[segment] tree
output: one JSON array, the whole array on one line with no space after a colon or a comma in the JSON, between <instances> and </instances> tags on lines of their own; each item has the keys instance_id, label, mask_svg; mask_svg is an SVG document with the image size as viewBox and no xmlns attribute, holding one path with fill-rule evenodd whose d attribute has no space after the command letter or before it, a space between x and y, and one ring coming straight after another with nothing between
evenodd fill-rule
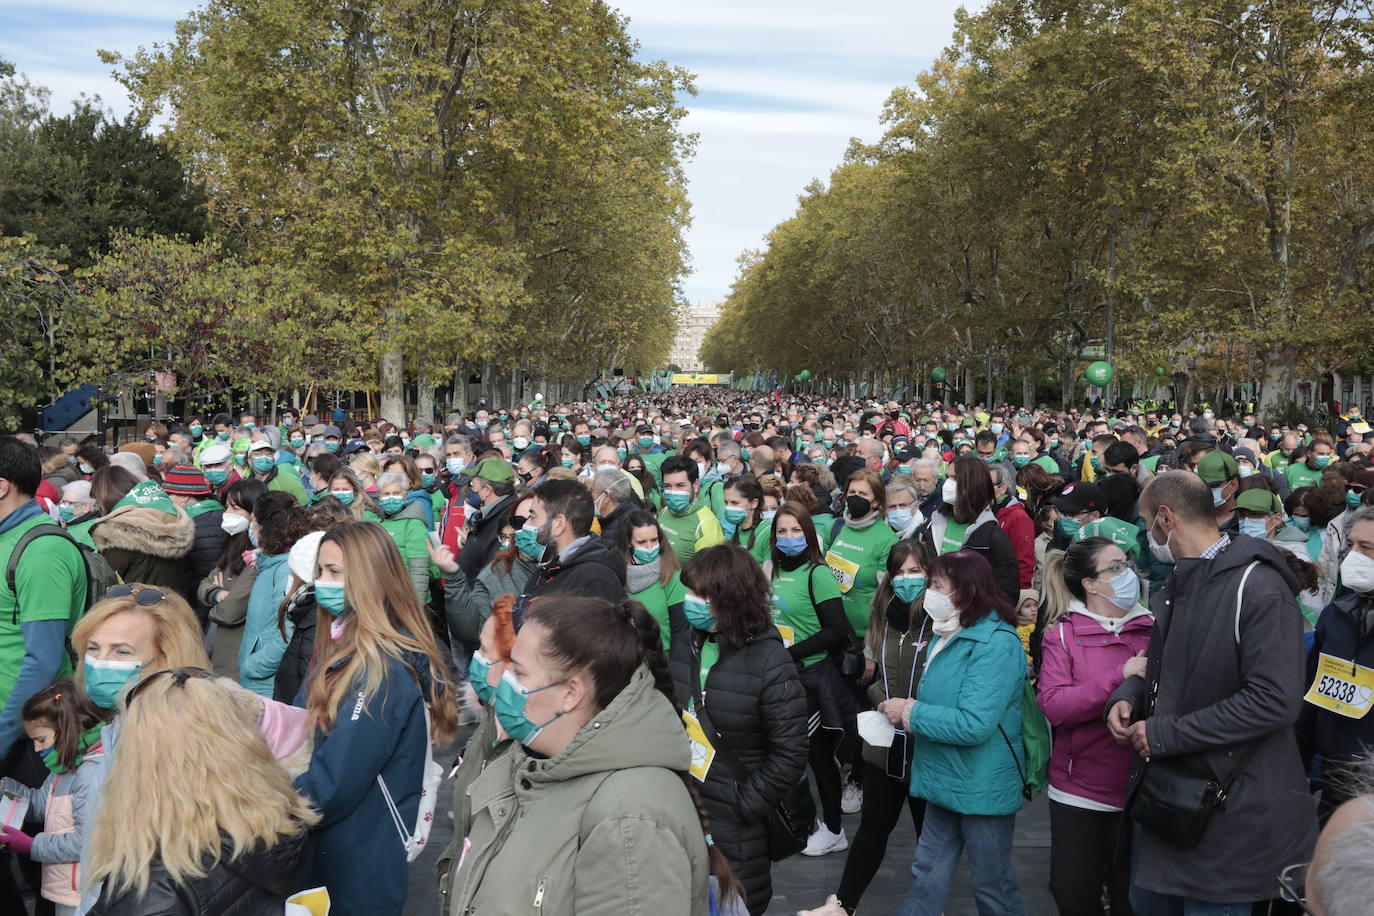
<instances>
[{"instance_id":1,"label":"tree","mask_svg":"<svg viewBox=\"0 0 1374 916\"><path fill-rule=\"evenodd\" d=\"M684 71L638 61L623 19L595 0L533 5L512 0L369 0L346 7L314 0L213 0L178 24L176 40L166 47L106 60L117 62L146 119L162 111L171 115L170 138L191 153L197 174L211 190L211 213L264 264L302 266L314 287L343 301L363 359L379 371L383 415L399 419L405 367L429 379L481 361L545 368L554 377L576 376L596 358L666 356L684 258L681 234L687 216L679 162L691 151L674 93L691 89Z\"/></svg>"},{"instance_id":2,"label":"tree","mask_svg":"<svg viewBox=\"0 0 1374 916\"><path fill-rule=\"evenodd\" d=\"M66 266L58 261L54 253L29 237L0 237L0 301L6 305L0 312L0 422L11 428L17 427L25 415L51 391L50 382L56 352L55 337L59 330L62 315L76 293L75 284Z\"/></svg>"}]
</instances>

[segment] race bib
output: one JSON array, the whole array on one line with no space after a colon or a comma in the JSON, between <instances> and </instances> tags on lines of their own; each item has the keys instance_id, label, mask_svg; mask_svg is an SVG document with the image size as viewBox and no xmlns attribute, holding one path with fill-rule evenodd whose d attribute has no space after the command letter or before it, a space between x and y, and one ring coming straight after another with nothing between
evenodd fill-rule
<instances>
[{"instance_id":1,"label":"race bib","mask_svg":"<svg viewBox=\"0 0 1374 916\"><path fill-rule=\"evenodd\" d=\"M704 783L715 756L716 752L697 719L692 713L684 712L682 715L686 732L691 746L691 764L689 770L692 776Z\"/></svg>"},{"instance_id":2,"label":"race bib","mask_svg":"<svg viewBox=\"0 0 1374 916\"><path fill-rule=\"evenodd\" d=\"M792 627L779 624L774 624L779 633L784 643L784 647L791 647L795 642L795 633Z\"/></svg>"},{"instance_id":3,"label":"race bib","mask_svg":"<svg viewBox=\"0 0 1374 916\"><path fill-rule=\"evenodd\" d=\"M842 594L846 594L854 587L859 570L859 565L831 551L825 556L825 562L833 572Z\"/></svg>"},{"instance_id":4,"label":"race bib","mask_svg":"<svg viewBox=\"0 0 1374 916\"><path fill-rule=\"evenodd\" d=\"M1374 701L1374 670L1322 653L1315 678L1304 700L1320 708L1354 719L1361 719L1368 713Z\"/></svg>"}]
</instances>

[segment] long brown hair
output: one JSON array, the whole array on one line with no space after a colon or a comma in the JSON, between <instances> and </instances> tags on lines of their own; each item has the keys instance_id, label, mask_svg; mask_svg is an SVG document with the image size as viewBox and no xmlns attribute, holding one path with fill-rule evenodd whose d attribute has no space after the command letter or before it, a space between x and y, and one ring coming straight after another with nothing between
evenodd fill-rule
<instances>
[{"instance_id":1,"label":"long brown hair","mask_svg":"<svg viewBox=\"0 0 1374 916\"><path fill-rule=\"evenodd\" d=\"M779 574L784 556L777 546L777 524L779 519L785 516L794 519L800 526L807 541L807 547L803 555L808 565L820 565L823 561L820 540L811 516L804 506L795 505L790 501L778 509L771 531L772 576L776 578Z\"/></svg>"},{"instance_id":2,"label":"long brown hair","mask_svg":"<svg viewBox=\"0 0 1374 916\"><path fill-rule=\"evenodd\" d=\"M721 544L697 552L682 573L681 580L688 589L710 602L715 614L718 635L722 641L734 647L739 647L772 626L771 588L759 565L745 549L731 544Z\"/></svg>"},{"instance_id":3,"label":"long brown hair","mask_svg":"<svg viewBox=\"0 0 1374 916\"><path fill-rule=\"evenodd\" d=\"M923 571L926 575L934 555L926 543L916 539L900 540L892 546L888 556L885 578L875 593L865 640L866 644L875 657L880 657L887 609L894 596L892 581L900 572L902 567L910 557L915 556ZM920 598L912 602L911 615L913 621L918 610Z\"/></svg>"},{"instance_id":4,"label":"long brown hair","mask_svg":"<svg viewBox=\"0 0 1374 916\"><path fill-rule=\"evenodd\" d=\"M350 622L340 639L320 638L315 643L316 660L308 678L307 707L312 721L327 733L332 730L346 696L361 682L364 698L374 697L386 674L388 656L410 666L403 653L414 653L427 657L431 687L427 700L431 711L434 741L446 745L457 731L455 699L447 678L447 668L393 539L379 523L353 522L330 529L320 544L336 543L343 555L345 599L352 612ZM336 617L320 606L317 633L327 634Z\"/></svg>"}]
</instances>

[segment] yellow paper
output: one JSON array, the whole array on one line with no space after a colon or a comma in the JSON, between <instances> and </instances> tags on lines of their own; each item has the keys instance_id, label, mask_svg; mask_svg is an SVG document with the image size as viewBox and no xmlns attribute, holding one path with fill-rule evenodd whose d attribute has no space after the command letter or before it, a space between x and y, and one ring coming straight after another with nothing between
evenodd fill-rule
<instances>
[{"instance_id":1,"label":"yellow paper","mask_svg":"<svg viewBox=\"0 0 1374 916\"><path fill-rule=\"evenodd\" d=\"M784 643L785 647L791 647L795 642L795 636L793 627L778 624L775 625Z\"/></svg>"},{"instance_id":2,"label":"yellow paper","mask_svg":"<svg viewBox=\"0 0 1374 916\"><path fill-rule=\"evenodd\" d=\"M859 570L859 565L831 551L825 557L826 564L830 567L834 574L842 594L847 594L854 586Z\"/></svg>"},{"instance_id":3,"label":"yellow paper","mask_svg":"<svg viewBox=\"0 0 1374 916\"><path fill-rule=\"evenodd\" d=\"M1349 661L1322 653L1319 658L1318 670L1309 691L1304 698L1306 702L1343 716L1356 719L1363 718L1374 704L1374 669L1353 664Z\"/></svg>"},{"instance_id":4,"label":"yellow paper","mask_svg":"<svg viewBox=\"0 0 1374 916\"><path fill-rule=\"evenodd\" d=\"M287 899L285 910L287 916L328 916L330 908L330 898L326 888L322 887L301 892Z\"/></svg>"},{"instance_id":5,"label":"yellow paper","mask_svg":"<svg viewBox=\"0 0 1374 916\"><path fill-rule=\"evenodd\" d=\"M691 744L692 760L690 768L691 773L699 782L704 782L715 757L716 751L706 736L697 718L689 712L683 712L684 725Z\"/></svg>"}]
</instances>

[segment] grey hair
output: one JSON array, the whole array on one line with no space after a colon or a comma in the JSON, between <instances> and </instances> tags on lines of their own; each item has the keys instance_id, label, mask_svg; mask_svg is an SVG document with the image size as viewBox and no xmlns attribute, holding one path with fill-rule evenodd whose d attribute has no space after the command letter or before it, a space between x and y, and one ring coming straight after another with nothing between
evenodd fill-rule
<instances>
[{"instance_id":1,"label":"grey hair","mask_svg":"<svg viewBox=\"0 0 1374 916\"><path fill-rule=\"evenodd\" d=\"M1014 488L1016 483L1016 472L1004 462L998 462L989 466L990 470L996 475L1001 485Z\"/></svg>"},{"instance_id":2,"label":"grey hair","mask_svg":"<svg viewBox=\"0 0 1374 916\"><path fill-rule=\"evenodd\" d=\"M75 503L87 503L92 501L90 480L78 480L64 486L61 491L62 498Z\"/></svg>"},{"instance_id":3,"label":"grey hair","mask_svg":"<svg viewBox=\"0 0 1374 916\"><path fill-rule=\"evenodd\" d=\"M128 471L140 482L149 480L143 460L139 455L133 452L120 452L109 457L110 464L120 467Z\"/></svg>"},{"instance_id":4,"label":"grey hair","mask_svg":"<svg viewBox=\"0 0 1374 916\"><path fill-rule=\"evenodd\" d=\"M885 488L889 501L892 493L899 491L905 491L910 492L913 498L914 502L919 503L921 499L915 488L914 483L910 477L906 475L895 475L888 483Z\"/></svg>"},{"instance_id":5,"label":"grey hair","mask_svg":"<svg viewBox=\"0 0 1374 916\"><path fill-rule=\"evenodd\" d=\"M735 458L740 456L741 448L738 442L732 438L727 437L718 443L716 447L716 455L718 460L724 460L728 458Z\"/></svg>"},{"instance_id":6,"label":"grey hair","mask_svg":"<svg viewBox=\"0 0 1374 916\"><path fill-rule=\"evenodd\" d=\"M923 458L912 461L912 467L913 475L916 470L928 469L934 471L937 477L939 476L939 466L934 460Z\"/></svg>"},{"instance_id":7,"label":"grey hair","mask_svg":"<svg viewBox=\"0 0 1374 916\"><path fill-rule=\"evenodd\" d=\"M1350 518L1350 527L1359 522L1374 521L1374 506L1361 506L1353 512Z\"/></svg>"},{"instance_id":8,"label":"grey hair","mask_svg":"<svg viewBox=\"0 0 1374 916\"><path fill-rule=\"evenodd\" d=\"M600 493L608 494L617 505L624 505L637 499L635 492L627 472L617 468L604 470L597 472L593 479L595 490Z\"/></svg>"},{"instance_id":9,"label":"grey hair","mask_svg":"<svg viewBox=\"0 0 1374 916\"><path fill-rule=\"evenodd\" d=\"M467 435L455 433L447 437L444 442L445 447L452 445L457 445L461 446L471 453L473 449L473 439Z\"/></svg>"},{"instance_id":10,"label":"grey hair","mask_svg":"<svg viewBox=\"0 0 1374 916\"><path fill-rule=\"evenodd\" d=\"M377 485L379 491L389 485L395 483L400 483L405 489L409 490L409 479L407 475L403 473L393 471L389 471L381 474L377 479Z\"/></svg>"},{"instance_id":11,"label":"grey hair","mask_svg":"<svg viewBox=\"0 0 1374 916\"><path fill-rule=\"evenodd\" d=\"M1320 900L1323 912L1330 916L1362 916L1369 912L1370 900L1374 898L1374 810L1369 810L1369 815L1353 824L1330 839L1325 863L1316 873L1308 878L1308 894Z\"/></svg>"}]
</instances>

